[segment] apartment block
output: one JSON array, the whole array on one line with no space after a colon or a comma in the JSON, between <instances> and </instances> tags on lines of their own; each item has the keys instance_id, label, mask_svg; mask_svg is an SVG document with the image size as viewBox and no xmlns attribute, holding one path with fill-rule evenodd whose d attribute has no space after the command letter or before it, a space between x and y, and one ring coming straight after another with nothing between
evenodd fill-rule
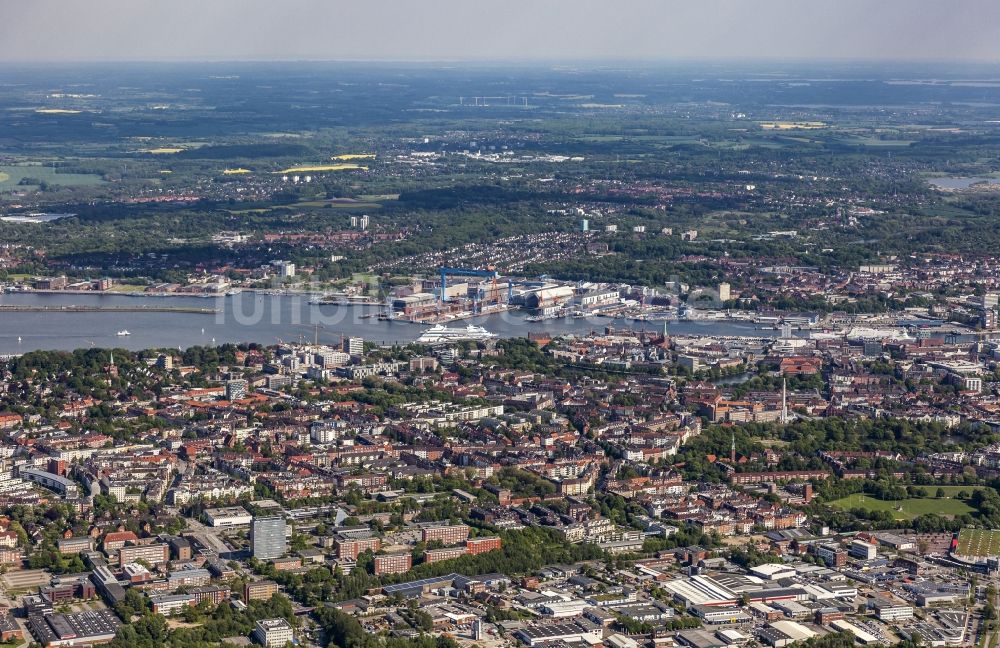
<instances>
[{"instance_id":1,"label":"apartment block","mask_svg":"<svg viewBox=\"0 0 1000 648\"><path fill-rule=\"evenodd\" d=\"M467 550L465 546L449 547L437 549L426 550L424 556L424 562L429 563L441 562L441 561L454 559L462 556L466 554Z\"/></svg>"},{"instance_id":2,"label":"apartment block","mask_svg":"<svg viewBox=\"0 0 1000 648\"><path fill-rule=\"evenodd\" d=\"M405 573L411 569L412 565L412 555L408 552L395 553L375 556L374 561L374 569L376 575Z\"/></svg>"},{"instance_id":3,"label":"apartment block","mask_svg":"<svg viewBox=\"0 0 1000 648\"><path fill-rule=\"evenodd\" d=\"M167 562L170 556L169 545L161 543L160 544L142 545L128 545L120 548L118 552L119 564L122 565L135 562L144 561L154 565L160 563Z\"/></svg>"},{"instance_id":4,"label":"apartment block","mask_svg":"<svg viewBox=\"0 0 1000 648\"><path fill-rule=\"evenodd\" d=\"M466 546L467 552L471 555L476 555L492 551L501 549L502 545L500 537L496 536L491 537L475 538L466 541Z\"/></svg>"},{"instance_id":5,"label":"apartment block","mask_svg":"<svg viewBox=\"0 0 1000 648\"><path fill-rule=\"evenodd\" d=\"M429 542L438 540L447 545L452 545L465 542L468 538L470 529L467 525L461 524L430 524L421 528L422 534L421 538L423 542Z\"/></svg>"}]
</instances>

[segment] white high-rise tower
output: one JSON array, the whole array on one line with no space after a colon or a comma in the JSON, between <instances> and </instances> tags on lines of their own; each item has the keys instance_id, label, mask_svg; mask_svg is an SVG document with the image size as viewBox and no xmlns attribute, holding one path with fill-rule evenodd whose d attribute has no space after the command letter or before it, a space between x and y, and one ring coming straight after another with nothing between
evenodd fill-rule
<instances>
[{"instance_id":1,"label":"white high-rise tower","mask_svg":"<svg viewBox=\"0 0 1000 648\"><path fill-rule=\"evenodd\" d=\"M787 397L787 380L783 378L782 403L782 407L781 420L782 424L787 424L788 420Z\"/></svg>"}]
</instances>

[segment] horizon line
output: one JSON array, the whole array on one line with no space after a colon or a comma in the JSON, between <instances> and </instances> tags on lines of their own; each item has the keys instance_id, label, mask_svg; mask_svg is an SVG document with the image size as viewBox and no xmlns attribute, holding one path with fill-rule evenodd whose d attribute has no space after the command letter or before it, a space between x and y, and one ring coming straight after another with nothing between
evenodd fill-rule
<instances>
[{"instance_id":1,"label":"horizon line","mask_svg":"<svg viewBox=\"0 0 1000 648\"><path fill-rule=\"evenodd\" d=\"M1000 58L925 58L888 58L844 57L823 58L819 57L731 57L676 56L672 57L601 57L597 58L571 57L512 58L476 57L463 58L447 57L414 58L332 57L233 58L226 57L145 59L141 58L25 59L0 59L0 66L33 65L56 66L60 65L131 64L255 64L280 63L333 63L419 65L530 65L539 66L562 65L664 65L681 63L742 64L764 63L803 64L935 65L1000 65Z\"/></svg>"}]
</instances>

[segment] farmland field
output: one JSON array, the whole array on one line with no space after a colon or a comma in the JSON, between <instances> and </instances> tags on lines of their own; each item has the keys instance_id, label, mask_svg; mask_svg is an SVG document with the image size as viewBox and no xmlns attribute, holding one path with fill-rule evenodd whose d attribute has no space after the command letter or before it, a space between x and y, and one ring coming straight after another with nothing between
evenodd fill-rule
<instances>
[{"instance_id":1,"label":"farmland field","mask_svg":"<svg viewBox=\"0 0 1000 648\"><path fill-rule=\"evenodd\" d=\"M58 173L48 166L23 166L11 165L9 166L0 166L0 189L11 189L17 186L22 179L27 178L36 179L53 185L76 186L96 185L102 182L101 177L93 174Z\"/></svg>"},{"instance_id":2,"label":"farmland field","mask_svg":"<svg viewBox=\"0 0 1000 648\"><path fill-rule=\"evenodd\" d=\"M960 533L958 541L957 554L968 556L981 556L1000 555L1000 531L995 530L975 529L963 529Z\"/></svg>"},{"instance_id":3,"label":"farmland field","mask_svg":"<svg viewBox=\"0 0 1000 648\"><path fill-rule=\"evenodd\" d=\"M920 515L931 513L947 516L953 516L967 513L972 514L975 510L962 500L947 498L943 499L931 498L915 498L893 501L877 499L869 495L853 494L847 497L830 502L832 506L846 510L861 508L871 511L890 511L896 519L905 520L911 519Z\"/></svg>"},{"instance_id":4,"label":"farmland field","mask_svg":"<svg viewBox=\"0 0 1000 648\"><path fill-rule=\"evenodd\" d=\"M293 173L316 172L328 172L346 170L368 170L368 167L350 163L345 163L341 164L304 166L295 166L287 168L281 171L275 172L284 174Z\"/></svg>"}]
</instances>

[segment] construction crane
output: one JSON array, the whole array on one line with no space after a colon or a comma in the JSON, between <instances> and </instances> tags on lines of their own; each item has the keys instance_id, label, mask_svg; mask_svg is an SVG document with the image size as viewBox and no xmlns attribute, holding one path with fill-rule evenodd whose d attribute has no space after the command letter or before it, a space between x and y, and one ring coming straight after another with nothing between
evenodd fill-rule
<instances>
[{"instance_id":1,"label":"construction crane","mask_svg":"<svg viewBox=\"0 0 1000 648\"><path fill-rule=\"evenodd\" d=\"M327 337L332 337L337 335L336 331L331 331L324 325L317 323L309 325L305 324L297 324L292 326L300 328L312 330L313 334L312 339L313 346L319 346L320 330L324 331L323 335ZM303 344L304 337L304 333L300 332L299 335L300 345ZM340 333L341 343L343 340L344 334Z\"/></svg>"},{"instance_id":2,"label":"construction crane","mask_svg":"<svg viewBox=\"0 0 1000 648\"><path fill-rule=\"evenodd\" d=\"M498 280L498 276L496 272L494 266L490 265L487 269L494 272L492 279L492 297L495 303L499 303Z\"/></svg>"}]
</instances>

